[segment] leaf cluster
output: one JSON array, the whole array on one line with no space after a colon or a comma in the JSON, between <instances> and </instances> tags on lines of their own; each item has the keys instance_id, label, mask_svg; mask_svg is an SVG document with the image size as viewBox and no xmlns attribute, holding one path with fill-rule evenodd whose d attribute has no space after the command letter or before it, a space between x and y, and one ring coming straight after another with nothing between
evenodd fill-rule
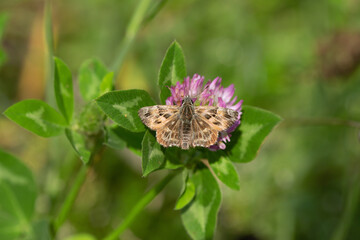
<instances>
[{"instance_id":1,"label":"leaf cluster","mask_svg":"<svg viewBox=\"0 0 360 240\"><path fill-rule=\"evenodd\" d=\"M197 148L186 151L176 148L164 148L156 140L154 133L145 127L138 116L138 110L143 107L157 104L145 90L135 89L113 91L113 74L99 60L91 59L84 62L80 68L78 78L80 93L84 103L79 105L80 111L74 113L74 104L73 77L67 65L58 58L54 58L54 87L57 109L40 100L25 100L17 103L7 109L4 114L10 119L26 129L42 137L52 137L64 133L74 149L84 164L88 164L95 153L104 145L117 149L122 149L126 147L142 158L142 169L144 177L159 169L181 169L183 173L183 188L174 209L181 211L181 218L188 233L194 239L210 239L215 231L217 213L220 206L221 194L217 179L230 188L236 190L240 188L239 177L233 163L248 162L254 159L261 144L265 138L281 119L272 113L255 107L244 106L240 126L232 135L230 143L225 151L212 152L207 149ZM170 95L169 86L181 81L187 76L183 51L178 43L174 42L167 50L159 71L158 83L161 105ZM19 206L12 206L14 212L9 214L18 218L19 226L30 218L35 197L33 185L27 188L29 200L19 199ZM28 204L24 212L24 216L16 215L22 203ZM5 186L2 190L12 198L16 198L16 191L10 194L5 192L13 189ZM16 176L9 176L8 181L20 181ZM5 202L7 198L3 198L4 204L10 205L11 201ZM0 163L8 164L6 159ZM23 177L29 175L28 171ZM7 156L3 159L12 158Z\"/></svg>"}]
</instances>

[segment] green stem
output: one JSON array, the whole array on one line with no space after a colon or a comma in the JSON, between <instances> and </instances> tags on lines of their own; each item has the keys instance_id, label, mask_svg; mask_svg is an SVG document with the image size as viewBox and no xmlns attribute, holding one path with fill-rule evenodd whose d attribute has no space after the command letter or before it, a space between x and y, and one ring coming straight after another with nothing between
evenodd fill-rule
<instances>
[{"instance_id":1,"label":"green stem","mask_svg":"<svg viewBox=\"0 0 360 240\"><path fill-rule=\"evenodd\" d=\"M344 126L356 128L360 128L360 122L356 121L348 120L333 118L288 118L281 124L284 126L303 126L310 125L308 126L315 125L323 125L340 126Z\"/></svg>"},{"instance_id":2,"label":"green stem","mask_svg":"<svg viewBox=\"0 0 360 240\"><path fill-rule=\"evenodd\" d=\"M139 29L144 18L149 5L151 1L152 0L141 0L130 21L128 26L124 37L119 47L119 51L117 55L117 57L114 62L112 68L115 73L115 79L118 72L119 72L125 56L129 49Z\"/></svg>"},{"instance_id":3,"label":"green stem","mask_svg":"<svg viewBox=\"0 0 360 240\"><path fill-rule=\"evenodd\" d=\"M54 234L55 235L58 230L64 222L66 219L75 201L80 189L86 178L87 172L88 167L86 165L82 165L81 169L79 171L71 188L67 196L66 197L64 202L60 210L59 214L55 219L53 224L53 228Z\"/></svg>"},{"instance_id":4,"label":"green stem","mask_svg":"<svg viewBox=\"0 0 360 240\"><path fill-rule=\"evenodd\" d=\"M175 171L170 173L163 179L158 183L139 200L136 205L132 208L130 212L125 218L120 225L104 238L104 240L113 240L118 239L119 235L121 235L123 232L125 230L131 225L134 220L145 207L155 198L172 179L179 172Z\"/></svg>"},{"instance_id":5,"label":"green stem","mask_svg":"<svg viewBox=\"0 0 360 240\"><path fill-rule=\"evenodd\" d=\"M145 17L144 21L144 25L145 24L151 21L158 13L164 6L168 1L169 0L161 0L159 1L158 1L156 5L155 5L149 10L149 14Z\"/></svg>"},{"instance_id":6,"label":"green stem","mask_svg":"<svg viewBox=\"0 0 360 240\"><path fill-rule=\"evenodd\" d=\"M332 239L335 240L340 240L347 239L348 232L351 225L353 219L356 213L356 210L359 202L360 192L360 172L358 171L357 170L357 174L350 189L347 200L346 204L345 209L341 218L338 226L336 229Z\"/></svg>"},{"instance_id":7,"label":"green stem","mask_svg":"<svg viewBox=\"0 0 360 240\"><path fill-rule=\"evenodd\" d=\"M51 104L55 104L54 89L54 83L53 79L54 73L54 64L53 60L54 52L53 38L52 17L52 5L51 0L46 0L45 2L44 15L44 25L46 52L47 52L46 59L45 64L46 62L46 73L45 77L46 81L46 101Z\"/></svg>"}]
</instances>

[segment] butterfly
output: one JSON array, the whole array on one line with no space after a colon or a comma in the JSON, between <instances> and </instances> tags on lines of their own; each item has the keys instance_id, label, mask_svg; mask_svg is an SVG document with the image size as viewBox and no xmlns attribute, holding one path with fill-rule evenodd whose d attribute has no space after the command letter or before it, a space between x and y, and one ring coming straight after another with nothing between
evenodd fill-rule
<instances>
[{"instance_id":1,"label":"butterfly","mask_svg":"<svg viewBox=\"0 0 360 240\"><path fill-rule=\"evenodd\" d=\"M184 149L189 149L189 147L208 147L215 144L218 138L219 132L227 130L230 127L238 120L239 114L237 111L227 108L212 106L195 106L190 96L186 96L183 100L181 106L171 105L159 105L144 107L139 110L138 115L144 124L151 129L156 131L156 136L158 143L165 147L170 147L175 146Z\"/></svg>"}]
</instances>

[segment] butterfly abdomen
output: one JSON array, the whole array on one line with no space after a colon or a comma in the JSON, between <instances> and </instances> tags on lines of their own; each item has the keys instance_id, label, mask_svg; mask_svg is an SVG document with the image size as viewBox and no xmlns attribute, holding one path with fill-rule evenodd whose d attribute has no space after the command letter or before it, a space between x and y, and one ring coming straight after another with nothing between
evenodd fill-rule
<instances>
[{"instance_id":1,"label":"butterfly abdomen","mask_svg":"<svg viewBox=\"0 0 360 240\"><path fill-rule=\"evenodd\" d=\"M185 121L182 123L182 127L180 128L181 134L180 132L181 140L181 148L184 149L189 149L191 140L192 133L191 128L191 122Z\"/></svg>"}]
</instances>

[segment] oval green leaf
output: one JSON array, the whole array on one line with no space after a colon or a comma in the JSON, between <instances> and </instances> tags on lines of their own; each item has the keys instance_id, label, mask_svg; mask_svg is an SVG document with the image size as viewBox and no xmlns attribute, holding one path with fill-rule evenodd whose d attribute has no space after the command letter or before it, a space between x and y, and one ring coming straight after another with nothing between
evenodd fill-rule
<instances>
[{"instance_id":1,"label":"oval green leaf","mask_svg":"<svg viewBox=\"0 0 360 240\"><path fill-rule=\"evenodd\" d=\"M218 178L219 180L232 189L236 190L240 190L239 178L238 174L233 164L227 157L223 156L218 157L216 160L210 156L209 158L209 162L212 169L215 174Z\"/></svg>"},{"instance_id":2,"label":"oval green leaf","mask_svg":"<svg viewBox=\"0 0 360 240\"><path fill-rule=\"evenodd\" d=\"M191 202L195 195L196 190L194 182L188 176L188 174L187 173L185 179L184 177L183 190L181 194L179 197L175 206L175 210L179 210L183 208Z\"/></svg>"},{"instance_id":3,"label":"oval green leaf","mask_svg":"<svg viewBox=\"0 0 360 240\"><path fill-rule=\"evenodd\" d=\"M45 137L49 137L56 136L62 133L62 132L67 125L66 121L61 114L44 102L39 100L34 100L30 99L19 102L9 107L4 113L9 119L15 122L24 128L40 136Z\"/></svg>"},{"instance_id":4,"label":"oval green leaf","mask_svg":"<svg viewBox=\"0 0 360 240\"><path fill-rule=\"evenodd\" d=\"M160 144L157 142L155 137L148 131L146 131L142 142L142 166L143 176L147 176L150 173L161 168L164 164L165 158L164 153L162 152Z\"/></svg>"},{"instance_id":5,"label":"oval green leaf","mask_svg":"<svg viewBox=\"0 0 360 240\"><path fill-rule=\"evenodd\" d=\"M138 110L143 107L148 106L155 105L154 102L146 91L142 90L132 89L134 90L125 90L115 91L109 92L103 95L96 99L96 102L106 115L122 127L130 131L136 132L140 132L145 131L145 127L138 115Z\"/></svg>"},{"instance_id":6,"label":"oval green leaf","mask_svg":"<svg viewBox=\"0 0 360 240\"><path fill-rule=\"evenodd\" d=\"M54 82L56 102L60 111L68 122L69 123L71 122L73 114L74 102L73 89L72 76L70 71L66 64L60 59L55 57L54 59L55 73Z\"/></svg>"},{"instance_id":7,"label":"oval green leaf","mask_svg":"<svg viewBox=\"0 0 360 240\"><path fill-rule=\"evenodd\" d=\"M158 83L160 90L160 98L162 103L165 103L165 101L171 94L168 88L169 87L176 84L177 81L182 82L186 76L186 72L185 61L184 55L180 45L175 41L170 45L167 51L160 67Z\"/></svg>"},{"instance_id":8,"label":"oval green leaf","mask_svg":"<svg viewBox=\"0 0 360 240\"><path fill-rule=\"evenodd\" d=\"M195 197L192 202L182 209L181 218L186 230L192 239L199 240L212 239L214 232L216 224L217 214L220 206L221 198L221 193L217 182L207 168L204 168L197 171L191 178L195 185L196 189L196 193Z\"/></svg>"},{"instance_id":9,"label":"oval green leaf","mask_svg":"<svg viewBox=\"0 0 360 240\"><path fill-rule=\"evenodd\" d=\"M106 68L99 60L95 59L89 59L84 62L81 66L79 72L79 84L80 92L84 100L90 101L91 100L99 96L100 94L100 86L103 79L108 72Z\"/></svg>"},{"instance_id":10,"label":"oval green leaf","mask_svg":"<svg viewBox=\"0 0 360 240\"><path fill-rule=\"evenodd\" d=\"M231 161L238 162L248 162L254 159L262 143L266 137L277 124L281 121L281 117L273 113L259 108L248 106L244 106L242 111L243 113L241 117L241 123L239 127L236 131L232 133L231 141L228 148L229 150L229 157Z\"/></svg>"},{"instance_id":11,"label":"oval green leaf","mask_svg":"<svg viewBox=\"0 0 360 240\"><path fill-rule=\"evenodd\" d=\"M72 131L68 129L66 129L65 132L68 139L71 145L77 154L80 158L83 163L83 164L87 164L89 162L91 155L91 151L87 148L86 143L85 137L77 132L76 131Z\"/></svg>"},{"instance_id":12,"label":"oval green leaf","mask_svg":"<svg viewBox=\"0 0 360 240\"><path fill-rule=\"evenodd\" d=\"M27 236L31 231L31 220L33 216L36 196L36 186L31 172L24 164L14 157L0 150L0 227L0 239L18 239L22 236Z\"/></svg>"}]
</instances>

